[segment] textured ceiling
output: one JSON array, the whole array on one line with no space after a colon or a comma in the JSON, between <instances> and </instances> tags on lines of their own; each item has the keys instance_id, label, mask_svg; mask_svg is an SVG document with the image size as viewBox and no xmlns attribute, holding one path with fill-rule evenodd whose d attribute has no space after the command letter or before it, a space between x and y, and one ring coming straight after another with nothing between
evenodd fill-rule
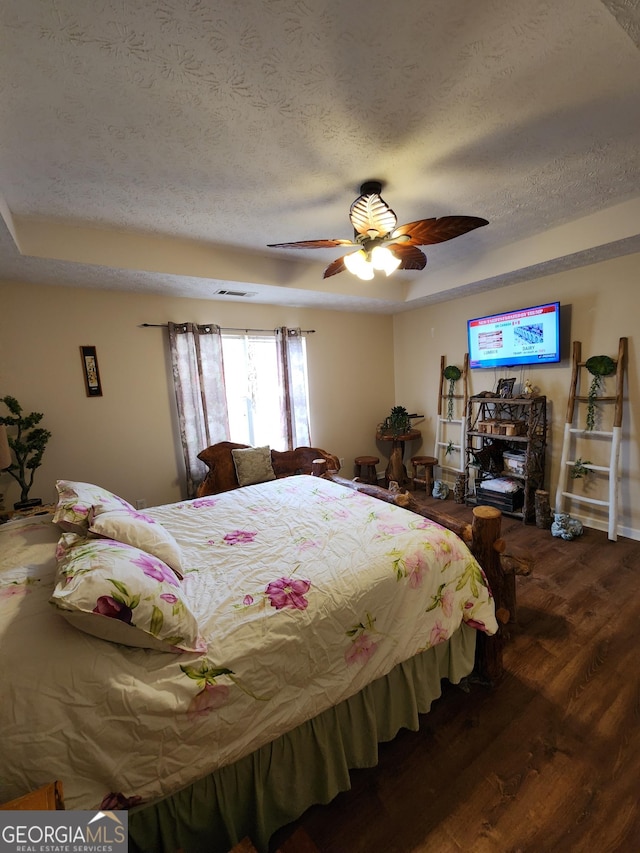
<instances>
[{"instance_id":1,"label":"textured ceiling","mask_svg":"<svg viewBox=\"0 0 640 853\"><path fill-rule=\"evenodd\" d=\"M380 0L243 0L237 3L206 0L4 0L0 5L0 105L3 129L0 150L0 277L57 284L124 289L218 299L215 290L249 291L250 301L391 312L640 250L640 9L636 0L399 0L394 5ZM268 243L353 235L347 214L363 180L382 179L384 196L402 223L425 217L459 214L486 217L490 226L427 249L427 269L362 283L346 272L323 281L322 270L341 250L289 251L266 249Z\"/></svg>"}]
</instances>

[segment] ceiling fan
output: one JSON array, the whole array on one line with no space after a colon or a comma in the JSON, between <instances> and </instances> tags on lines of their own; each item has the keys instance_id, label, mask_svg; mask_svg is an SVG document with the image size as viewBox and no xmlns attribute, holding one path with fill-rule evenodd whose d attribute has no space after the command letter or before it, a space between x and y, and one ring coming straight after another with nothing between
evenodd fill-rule
<instances>
[{"instance_id":1,"label":"ceiling fan","mask_svg":"<svg viewBox=\"0 0 640 853\"><path fill-rule=\"evenodd\" d=\"M421 270L427 263L426 255L416 246L433 244L446 241L488 224L487 220L478 217L464 216L449 216L419 220L396 227L398 222L395 213L380 196L382 185L380 181L368 180L360 186L360 195L351 205L349 216L355 232L353 239L326 239L270 244L270 248L292 248L307 249L343 246L358 249L333 261L324 271L323 278L330 277L347 269L362 279L371 280L377 269L389 275L396 269Z\"/></svg>"}]
</instances>

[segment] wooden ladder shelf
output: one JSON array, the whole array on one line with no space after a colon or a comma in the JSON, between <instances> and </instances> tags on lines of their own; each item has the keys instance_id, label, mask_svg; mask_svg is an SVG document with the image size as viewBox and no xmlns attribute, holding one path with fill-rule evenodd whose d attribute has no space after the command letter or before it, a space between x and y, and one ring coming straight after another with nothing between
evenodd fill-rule
<instances>
[{"instance_id":1,"label":"wooden ladder shelf","mask_svg":"<svg viewBox=\"0 0 640 853\"><path fill-rule=\"evenodd\" d=\"M619 339L618 357L615 361L615 394L611 396L599 396L595 398L596 404L614 404L613 424L611 429L589 429L577 425L577 403L589 403L589 396L579 394L580 376L582 369L586 369L586 361L581 361L581 344L578 340L573 343L571 386L568 401L558 482L555 501L555 513L568 512L566 508L570 502L581 503L604 508L608 511L608 538L614 542L617 538L618 506L618 497L620 474L619 466L623 407L624 380L627 352L627 337ZM608 477L608 499L601 499L570 491L571 474L578 461L585 470L602 473ZM610 442L609 463L605 466L582 461L577 449L578 444L590 439L595 439ZM578 458L573 459L568 458L573 449Z\"/></svg>"},{"instance_id":2,"label":"wooden ladder shelf","mask_svg":"<svg viewBox=\"0 0 640 853\"><path fill-rule=\"evenodd\" d=\"M449 382L443 374L446 368L445 355L441 356L440 369L440 381L434 455L438 460L438 464L442 471L448 471L453 472L457 475L463 473L466 468L465 450L466 436L468 388L468 353L465 353L461 373L462 393L449 396ZM448 416L449 398L454 401L454 415L460 411L459 417ZM462 401L461 407L455 401Z\"/></svg>"}]
</instances>

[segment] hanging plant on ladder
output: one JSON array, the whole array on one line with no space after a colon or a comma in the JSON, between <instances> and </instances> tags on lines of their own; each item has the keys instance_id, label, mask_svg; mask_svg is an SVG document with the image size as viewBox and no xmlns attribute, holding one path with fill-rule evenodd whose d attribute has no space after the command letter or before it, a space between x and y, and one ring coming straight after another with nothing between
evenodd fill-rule
<instances>
[{"instance_id":1,"label":"hanging plant on ladder","mask_svg":"<svg viewBox=\"0 0 640 853\"><path fill-rule=\"evenodd\" d=\"M582 460L582 458L577 458L570 469L570 475L572 479L580 479L588 476L591 472L590 466L593 464L590 460Z\"/></svg>"},{"instance_id":2,"label":"hanging plant on ladder","mask_svg":"<svg viewBox=\"0 0 640 853\"><path fill-rule=\"evenodd\" d=\"M609 356L603 355L589 357L585 363L586 368L593 377L588 394L587 403L586 430L593 430L595 426L595 407L596 399L602 387L604 377L608 376L614 373L616 369L616 364Z\"/></svg>"},{"instance_id":3,"label":"hanging plant on ladder","mask_svg":"<svg viewBox=\"0 0 640 853\"><path fill-rule=\"evenodd\" d=\"M459 368L454 365L449 365L445 367L443 374L445 378L449 381L449 386L447 402L447 420L451 421L453 417L453 402L455 382L461 378L462 374Z\"/></svg>"}]
</instances>

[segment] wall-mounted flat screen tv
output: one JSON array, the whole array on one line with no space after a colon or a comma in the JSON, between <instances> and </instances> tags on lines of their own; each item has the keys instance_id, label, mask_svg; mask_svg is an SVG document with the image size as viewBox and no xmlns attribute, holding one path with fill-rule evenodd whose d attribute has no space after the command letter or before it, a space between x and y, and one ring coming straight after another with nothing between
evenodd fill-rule
<instances>
[{"instance_id":1,"label":"wall-mounted flat screen tv","mask_svg":"<svg viewBox=\"0 0 640 853\"><path fill-rule=\"evenodd\" d=\"M541 365L560 361L560 306L559 301L473 319L467 321L469 362L470 368L485 368L508 367L523 365Z\"/></svg>"}]
</instances>

